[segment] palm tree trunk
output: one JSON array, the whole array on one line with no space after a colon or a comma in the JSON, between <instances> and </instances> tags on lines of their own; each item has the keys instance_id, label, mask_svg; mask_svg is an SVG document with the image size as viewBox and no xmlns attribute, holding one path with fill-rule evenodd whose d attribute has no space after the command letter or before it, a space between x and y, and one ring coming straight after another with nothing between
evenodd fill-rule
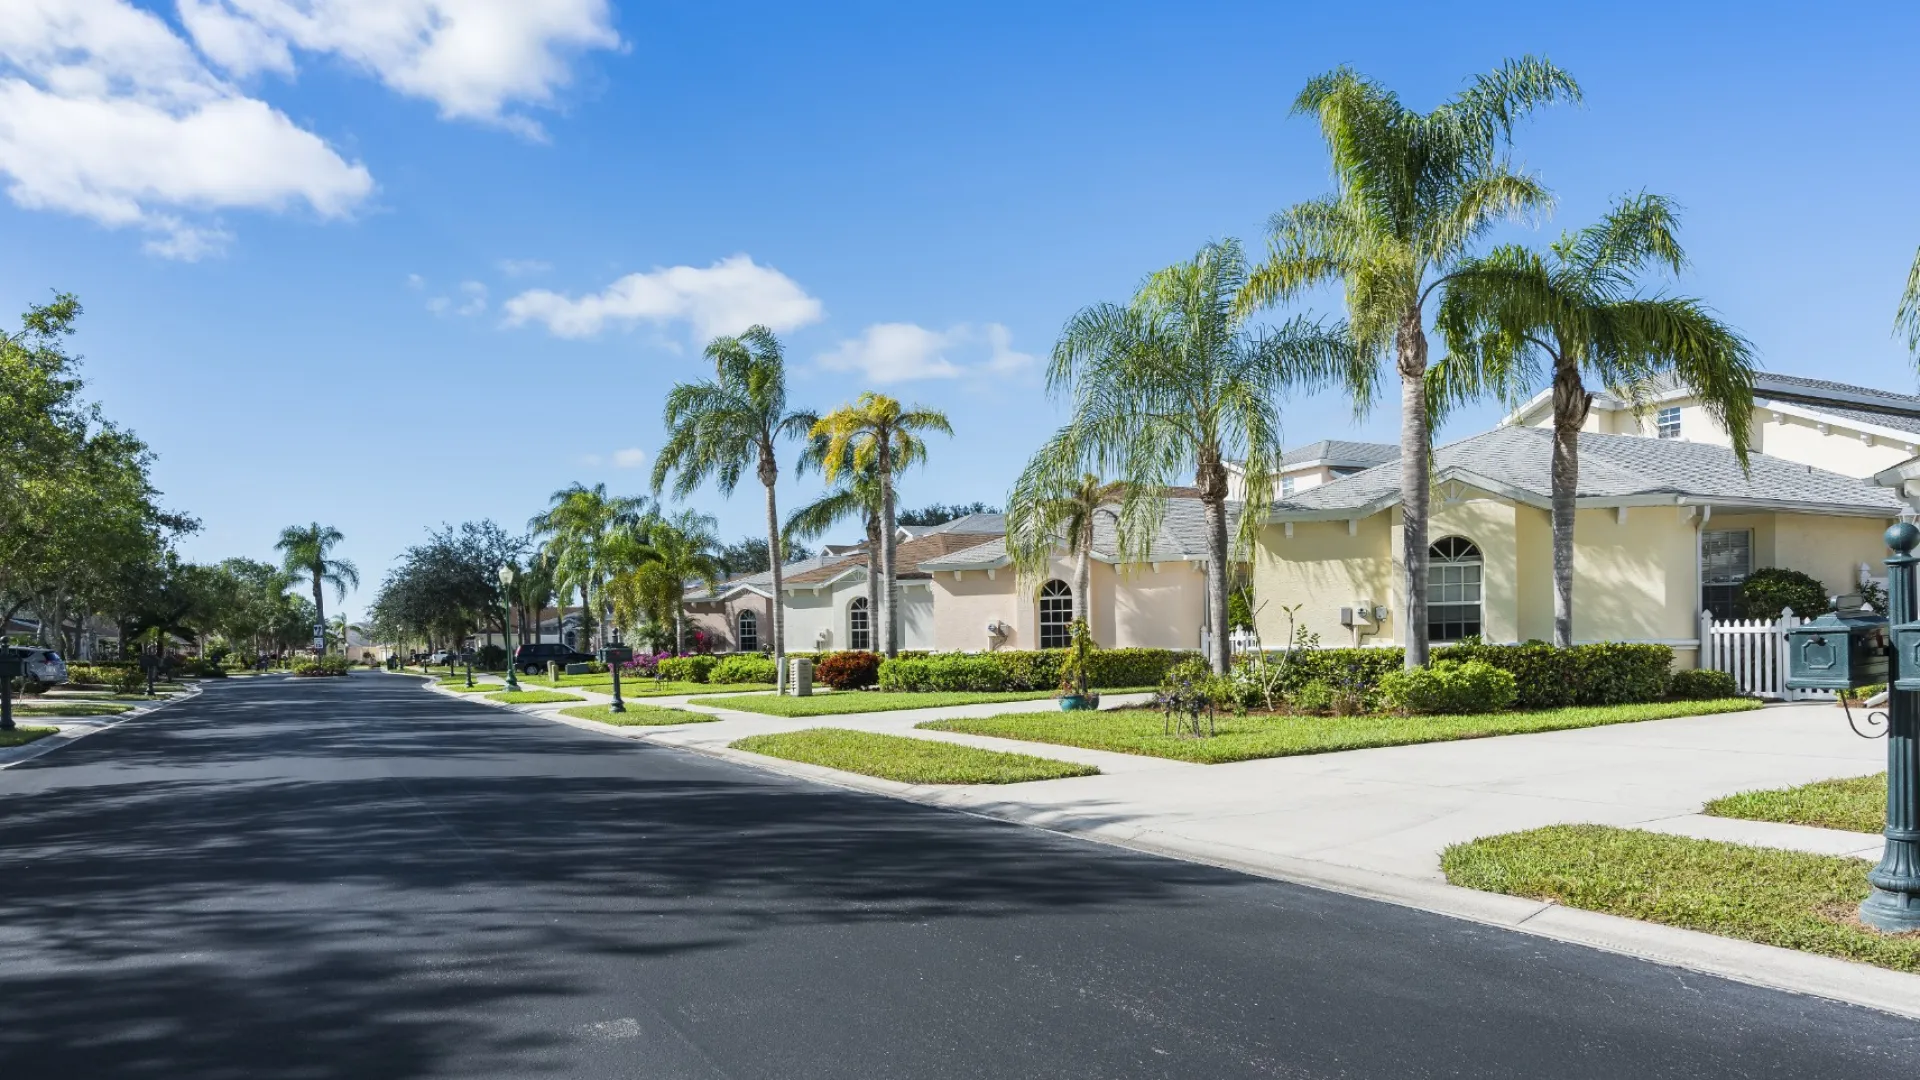
<instances>
[{"instance_id":1,"label":"palm tree trunk","mask_svg":"<svg viewBox=\"0 0 1920 1080\"><path fill-rule=\"evenodd\" d=\"M1077 556L1075 590L1074 594L1075 606L1075 621L1086 621L1090 634L1090 568L1091 528L1080 538L1079 549Z\"/></svg>"},{"instance_id":2,"label":"palm tree trunk","mask_svg":"<svg viewBox=\"0 0 1920 1080\"><path fill-rule=\"evenodd\" d=\"M787 688L785 652L784 613L782 550L774 480L766 479L765 461L772 455L763 452L762 478L765 485L771 581L773 597L772 604L772 633L774 657L776 665L776 695L784 694Z\"/></svg>"},{"instance_id":3,"label":"palm tree trunk","mask_svg":"<svg viewBox=\"0 0 1920 1080\"><path fill-rule=\"evenodd\" d=\"M325 618L323 598L323 585L320 568L316 567L313 573L313 590L316 608L316 625L325 627ZM320 651L324 652L324 648Z\"/></svg>"},{"instance_id":4,"label":"palm tree trunk","mask_svg":"<svg viewBox=\"0 0 1920 1080\"><path fill-rule=\"evenodd\" d=\"M1591 396L1584 390L1578 366L1565 356L1556 357L1554 388L1554 436L1551 465L1551 513L1554 602L1554 645L1564 648L1573 645L1573 583L1574 541L1579 465L1578 434L1590 409Z\"/></svg>"},{"instance_id":5,"label":"palm tree trunk","mask_svg":"<svg viewBox=\"0 0 1920 1080\"><path fill-rule=\"evenodd\" d=\"M1427 343L1422 324L1422 310L1416 306L1404 317L1396 335L1397 364L1402 383L1401 444L1402 534L1404 552L1406 603L1405 624L1402 629L1406 668L1424 667L1428 661L1427 578L1430 495L1430 425L1424 380L1427 367Z\"/></svg>"},{"instance_id":6,"label":"palm tree trunk","mask_svg":"<svg viewBox=\"0 0 1920 1080\"><path fill-rule=\"evenodd\" d=\"M1208 563L1206 568L1207 580L1207 599L1210 627L1208 659L1214 671L1225 675L1230 669L1230 645L1227 633L1228 591L1226 520L1224 500L1218 495L1202 496L1207 532Z\"/></svg>"},{"instance_id":7,"label":"palm tree trunk","mask_svg":"<svg viewBox=\"0 0 1920 1080\"><path fill-rule=\"evenodd\" d=\"M884 633L884 654L890 658L898 655L895 619L897 604L896 561L896 534L894 495L891 473L891 432L883 431L878 441L877 470L881 488L881 544L884 610L882 626Z\"/></svg>"},{"instance_id":8,"label":"palm tree trunk","mask_svg":"<svg viewBox=\"0 0 1920 1080\"><path fill-rule=\"evenodd\" d=\"M879 609L880 583L880 548L882 540L878 515L869 520L866 589L867 596L868 636L865 649L870 652L878 652L877 620Z\"/></svg>"}]
</instances>

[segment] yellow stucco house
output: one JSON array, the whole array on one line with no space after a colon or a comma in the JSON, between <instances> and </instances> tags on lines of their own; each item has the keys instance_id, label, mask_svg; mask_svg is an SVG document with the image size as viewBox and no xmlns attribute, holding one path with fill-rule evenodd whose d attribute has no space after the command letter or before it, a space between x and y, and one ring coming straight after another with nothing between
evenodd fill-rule
<instances>
[{"instance_id":1,"label":"yellow stucco house","mask_svg":"<svg viewBox=\"0 0 1920 1080\"><path fill-rule=\"evenodd\" d=\"M1575 536L1575 640L1667 643L1687 666L1698 656L1701 610L1733 617L1740 583L1756 568L1786 567L1812 574L1836 594L1857 591L1863 570L1879 574L1884 528L1913 509L1903 495L1920 489L1920 398L1828 382L1767 374L1757 382L1750 473L1741 470L1726 433L1694 399L1672 387L1648 387L1638 407L1598 394L1581 440L1581 473ZM1548 401L1542 396L1509 416L1499 428L1435 450L1429 581L1429 636L1437 643L1474 635L1496 643L1550 638L1552 622ZM1269 643L1285 638L1288 607L1328 645L1399 644L1405 607L1398 462L1391 461L1277 496L1260 536L1253 571L1261 634Z\"/></svg>"}]
</instances>

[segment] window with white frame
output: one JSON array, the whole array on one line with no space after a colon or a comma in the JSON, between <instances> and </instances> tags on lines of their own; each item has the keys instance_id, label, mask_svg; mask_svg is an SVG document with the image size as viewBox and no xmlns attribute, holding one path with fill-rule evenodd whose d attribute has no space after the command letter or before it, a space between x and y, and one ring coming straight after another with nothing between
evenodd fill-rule
<instances>
[{"instance_id":1,"label":"window with white frame","mask_svg":"<svg viewBox=\"0 0 1920 1080\"><path fill-rule=\"evenodd\" d=\"M872 641L869 605L867 597L855 597L848 606L848 648L852 650L872 651Z\"/></svg>"},{"instance_id":2,"label":"window with white frame","mask_svg":"<svg viewBox=\"0 0 1920 1080\"><path fill-rule=\"evenodd\" d=\"M741 610L737 616L736 651L744 653L759 651L758 628L758 613L751 610Z\"/></svg>"},{"instance_id":3,"label":"window with white frame","mask_svg":"<svg viewBox=\"0 0 1920 1080\"><path fill-rule=\"evenodd\" d=\"M1065 648L1070 645L1071 639L1070 627L1073 616L1073 600L1070 587L1060 579L1048 580L1039 592L1039 648Z\"/></svg>"},{"instance_id":4,"label":"window with white frame","mask_svg":"<svg viewBox=\"0 0 1920 1080\"><path fill-rule=\"evenodd\" d=\"M1427 573L1428 593L1428 638L1431 643L1457 642L1470 637L1479 637L1483 631L1483 580L1484 564L1481 552L1470 540L1450 535L1430 545Z\"/></svg>"},{"instance_id":5,"label":"window with white frame","mask_svg":"<svg viewBox=\"0 0 1920 1080\"><path fill-rule=\"evenodd\" d=\"M1752 571L1752 531L1745 529L1728 530L1703 530L1701 534L1700 557L1701 607L1712 614L1716 621L1727 621L1742 617L1740 597L1743 584Z\"/></svg>"},{"instance_id":6,"label":"window with white frame","mask_svg":"<svg viewBox=\"0 0 1920 1080\"><path fill-rule=\"evenodd\" d=\"M1681 409L1677 405L1659 409L1656 414L1656 436L1661 439L1677 439L1681 437L1682 430Z\"/></svg>"},{"instance_id":7,"label":"window with white frame","mask_svg":"<svg viewBox=\"0 0 1920 1080\"><path fill-rule=\"evenodd\" d=\"M1286 476L1281 479L1280 488L1280 492L1283 498L1292 496L1296 490L1296 478L1291 476Z\"/></svg>"}]
</instances>

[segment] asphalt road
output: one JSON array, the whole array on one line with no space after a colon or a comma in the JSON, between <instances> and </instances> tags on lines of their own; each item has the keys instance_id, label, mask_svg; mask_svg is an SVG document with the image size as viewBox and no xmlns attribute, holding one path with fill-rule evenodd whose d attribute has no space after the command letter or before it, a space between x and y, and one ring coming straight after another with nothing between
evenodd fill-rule
<instances>
[{"instance_id":1,"label":"asphalt road","mask_svg":"<svg viewBox=\"0 0 1920 1080\"><path fill-rule=\"evenodd\" d=\"M1920 1073L1920 1024L1379 904L1093 845L1014 826L820 786L431 695L404 677L363 674L344 680L240 680L0 774L0 1078L634 1077L638 1078L1405 1078L1911 1077Z\"/></svg>"}]
</instances>

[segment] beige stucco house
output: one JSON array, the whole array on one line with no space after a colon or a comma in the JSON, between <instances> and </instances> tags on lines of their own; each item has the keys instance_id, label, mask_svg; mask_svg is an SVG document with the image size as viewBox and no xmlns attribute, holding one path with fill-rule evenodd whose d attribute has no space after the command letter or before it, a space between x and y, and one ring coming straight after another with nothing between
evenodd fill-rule
<instances>
[{"instance_id":1,"label":"beige stucco house","mask_svg":"<svg viewBox=\"0 0 1920 1080\"><path fill-rule=\"evenodd\" d=\"M1592 432L1581 435L1582 464L1575 535L1575 640L1668 643L1687 665L1697 653L1701 610L1731 612L1740 582L1758 567L1786 567L1810 573L1836 593L1856 590L1862 566L1877 567L1886 554L1879 536L1910 507L1896 491L1871 479L1879 462L1853 448L1876 449L1858 436L1834 452L1835 469L1759 452L1744 473L1731 449L1707 427L1704 412L1680 413L1681 431L1664 437ZM1550 433L1521 410L1509 425L1437 449L1433 468L1428 630L1435 643L1473 635L1500 643L1551 637ZM1399 644L1405 639L1399 467L1391 462L1277 499L1260 536L1253 573L1263 639L1284 639L1287 607L1328 645ZM1777 438L1775 445L1815 458L1820 451L1796 434ZM1608 425L1626 422L1595 403Z\"/></svg>"}]
</instances>

